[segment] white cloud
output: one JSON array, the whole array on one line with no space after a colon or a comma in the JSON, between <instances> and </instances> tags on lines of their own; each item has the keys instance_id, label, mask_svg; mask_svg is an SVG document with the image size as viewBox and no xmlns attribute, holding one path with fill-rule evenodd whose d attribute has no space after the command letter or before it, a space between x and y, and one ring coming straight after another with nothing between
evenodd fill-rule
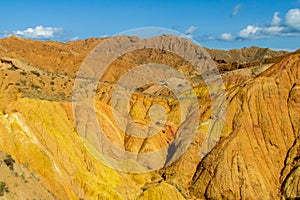
<instances>
[{"instance_id":1,"label":"white cloud","mask_svg":"<svg viewBox=\"0 0 300 200\"><path fill-rule=\"evenodd\" d=\"M298 33L291 33L287 27L281 26L261 26L263 27L252 25L248 25L248 26L240 31L237 35L236 39L253 39L268 38L276 36L296 36L300 34Z\"/></svg>"},{"instance_id":2,"label":"white cloud","mask_svg":"<svg viewBox=\"0 0 300 200\"><path fill-rule=\"evenodd\" d=\"M271 48L272 50L277 51L284 51L293 52L297 50L297 49L281 48Z\"/></svg>"},{"instance_id":3,"label":"white cloud","mask_svg":"<svg viewBox=\"0 0 300 200\"><path fill-rule=\"evenodd\" d=\"M273 26L278 26L281 22L282 21L280 17L279 16L279 12L275 12L273 16L273 18L271 24Z\"/></svg>"},{"instance_id":4,"label":"white cloud","mask_svg":"<svg viewBox=\"0 0 300 200\"><path fill-rule=\"evenodd\" d=\"M285 24L291 27L292 28L296 28L294 29L300 30L300 9L290 9L287 13L285 17Z\"/></svg>"},{"instance_id":5,"label":"white cloud","mask_svg":"<svg viewBox=\"0 0 300 200\"><path fill-rule=\"evenodd\" d=\"M110 35L106 34L102 35L101 34L100 38L104 38L111 37Z\"/></svg>"},{"instance_id":6,"label":"white cloud","mask_svg":"<svg viewBox=\"0 0 300 200\"><path fill-rule=\"evenodd\" d=\"M271 24L263 26L253 25L249 25L245 28L240 31L235 35L234 35L230 33L223 33L219 38L215 38L217 39L225 41L239 40L254 39L269 38L278 36L283 37L299 37L300 35L300 9L294 8L296 9L291 9L286 13L285 18L283 21L279 16L279 12L274 12Z\"/></svg>"},{"instance_id":7,"label":"white cloud","mask_svg":"<svg viewBox=\"0 0 300 200\"><path fill-rule=\"evenodd\" d=\"M284 32L285 28L281 26L269 26L271 27L266 27L262 28L262 33L273 35L283 34L282 33Z\"/></svg>"},{"instance_id":8,"label":"white cloud","mask_svg":"<svg viewBox=\"0 0 300 200\"><path fill-rule=\"evenodd\" d=\"M199 28L195 26L191 26L185 31L185 35L188 37L192 38L194 34L194 32Z\"/></svg>"},{"instance_id":9,"label":"white cloud","mask_svg":"<svg viewBox=\"0 0 300 200\"><path fill-rule=\"evenodd\" d=\"M15 35L27 38L29 38L44 39L51 38L55 37L55 35L60 33L62 32L62 28L53 27L49 27L37 26L34 28L28 28L25 30L20 30L14 31L9 35Z\"/></svg>"},{"instance_id":10,"label":"white cloud","mask_svg":"<svg viewBox=\"0 0 300 200\"><path fill-rule=\"evenodd\" d=\"M241 8L241 4L237 4L233 9L231 14L232 16L236 16L239 12Z\"/></svg>"},{"instance_id":11,"label":"white cloud","mask_svg":"<svg viewBox=\"0 0 300 200\"><path fill-rule=\"evenodd\" d=\"M78 36L74 36L76 37L72 37L69 41L75 41L80 39L80 37Z\"/></svg>"},{"instance_id":12,"label":"white cloud","mask_svg":"<svg viewBox=\"0 0 300 200\"><path fill-rule=\"evenodd\" d=\"M221 34L220 38L221 40L230 41L234 39L233 35L230 33L225 33Z\"/></svg>"},{"instance_id":13,"label":"white cloud","mask_svg":"<svg viewBox=\"0 0 300 200\"><path fill-rule=\"evenodd\" d=\"M215 40L217 38L213 36L208 36L207 39L210 40Z\"/></svg>"},{"instance_id":14,"label":"white cloud","mask_svg":"<svg viewBox=\"0 0 300 200\"><path fill-rule=\"evenodd\" d=\"M263 29L261 27L249 25L248 26L239 32L238 35L240 38L244 38L244 39L256 36L258 32L259 32Z\"/></svg>"}]
</instances>

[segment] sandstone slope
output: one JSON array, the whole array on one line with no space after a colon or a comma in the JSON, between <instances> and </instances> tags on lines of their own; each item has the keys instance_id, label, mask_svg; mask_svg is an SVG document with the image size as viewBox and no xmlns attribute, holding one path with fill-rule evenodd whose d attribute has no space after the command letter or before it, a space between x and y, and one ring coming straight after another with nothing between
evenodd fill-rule
<instances>
[{"instance_id":1,"label":"sandstone slope","mask_svg":"<svg viewBox=\"0 0 300 200\"><path fill-rule=\"evenodd\" d=\"M227 129L223 131L221 140L214 150L208 154L198 166L190 188L195 196L201 198L218 199L222 198L235 199L255 199L259 198L274 199L280 199L283 191L285 196L289 198L299 197L299 191L297 187L299 176L296 169L292 168L296 165L293 160L298 147L296 139L299 135L299 106L298 102L299 96L299 68L300 54L294 54L285 57L284 59L256 78L239 87L228 95L228 104L225 122ZM282 186L282 179L287 179ZM292 174L292 178L287 176Z\"/></svg>"},{"instance_id":2,"label":"sandstone slope","mask_svg":"<svg viewBox=\"0 0 300 200\"><path fill-rule=\"evenodd\" d=\"M156 103L162 106L168 111L169 124L153 138L143 139L126 135L116 124L111 113L111 93L121 75L136 66L144 63L155 62L166 64L183 73L192 82L201 107L199 125L195 138L188 150L178 161L163 169L151 173L137 174L122 173L108 167L94 157L93 150L77 132L73 119L71 98L75 74L86 55L103 39L91 39L66 43L33 41L14 37L0 39L0 150L10 154L16 162L35 174L43 185L55 196L60 199L201 199L275 199L299 197L299 116L299 53L278 52L254 47L247 49L227 51L208 50L221 71L227 94L226 116L223 121L225 125L221 132L221 140L213 150L203 158L199 156L200 148L212 120L210 119L211 103L208 89L200 76L193 71L193 66L178 56L166 51L151 49L145 49L123 55L110 65L110 69L96 90L96 109L98 118L111 142L126 150L141 153L155 150L167 145L174 138L179 127L179 104L171 90L155 85L142 87L132 96L130 114L137 122L147 124L149 120L149 108ZM89 113L82 111L82 120L88 120Z\"/></svg>"}]
</instances>

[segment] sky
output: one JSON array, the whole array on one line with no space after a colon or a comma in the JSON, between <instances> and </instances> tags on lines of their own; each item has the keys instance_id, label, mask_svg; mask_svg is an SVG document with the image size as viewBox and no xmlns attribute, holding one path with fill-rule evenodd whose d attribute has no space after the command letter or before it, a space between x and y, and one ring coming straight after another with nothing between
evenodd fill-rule
<instances>
[{"instance_id":1,"label":"sky","mask_svg":"<svg viewBox=\"0 0 300 200\"><path fill-rule=\"evenodd\" d=\"M71 40L82 39L93 37L103 37L112 36L121 32L132 29L146 27L157 27L171 29L178 31L193 39L203 46L211 48L225 49L240 48L252 46L268 47L274 49L295 50L300 48L300 0L213 0L209 1L199 0L162 0L158 1L152 0L117 0L113 1L103 0L87 0L83 1L75 0L70 1L58 0L41 0L37 1L29 0L3 0L0 5L1 9L0 16L0 37L7 37L13 35L26 38L42 40L56 40L64 42Z\"/></svg>"}]
</instances>

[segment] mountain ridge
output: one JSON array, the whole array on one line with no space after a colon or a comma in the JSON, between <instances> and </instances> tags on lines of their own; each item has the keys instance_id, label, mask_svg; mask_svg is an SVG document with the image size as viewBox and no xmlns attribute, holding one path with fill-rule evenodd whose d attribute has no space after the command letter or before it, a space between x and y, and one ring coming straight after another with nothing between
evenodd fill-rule
<instances>
[{"instance_id":1,"label":"mountain ridge","mask_svg":"<svg viewBox=\"0 0 300 200\"><path fill-rule=\"evenodd\" d=\"M226 51L209 51L218 67L223 78L227 100L227 111L224 118L220 141L210 153L202 159L199 155L201 145L205 138L210 123L211 101L207 87L201 78L192 73L192 66L181 58L170 53L151 49L126 54L116 60L110 67L123 67L126 71L139 64L156 61L168 64L174 68L179 69L195 82L194 89L201 107L199 125L194 141L183 156L171 165L160 170L143 174L134 174L118 172L106 166L94 158L76 130L73 117L71 96L76 71L86 56L102 39L93 39L69 42L65 44L50 41L44 42L13 38L0 39L0 150L11 155L16 163L25 166L39 177L41 182L49 191L60 199L96 198L119 199L151 199L155 198L172 199L216 199L225 198L230 199L299 198L299 192L299 123L299 67L300 57L299 52L274 52L270 50L253 47L248 50L235 50L230 54ZM151 106L158 103L168 110L170 123L155 137L143 140L124 134L114 121L111 113L111 92L119 75L108 74L109 82L100 82L96 91L96 104L97 116L111 141L129 151L142 153L160 148L168 144L173 138L180 125L178 123L179 105L169 90L155 86L142 88L134 94L130 109L131 116L141 123L148 123L148 112ZM88 113L82 112L83 120L87 120ZM143 93L145 90L156 95L151 96ZM222 58L226 58L221 62L217 62ZM240 57L239 63L235 60Z\"/></svg>"}]
</instances>

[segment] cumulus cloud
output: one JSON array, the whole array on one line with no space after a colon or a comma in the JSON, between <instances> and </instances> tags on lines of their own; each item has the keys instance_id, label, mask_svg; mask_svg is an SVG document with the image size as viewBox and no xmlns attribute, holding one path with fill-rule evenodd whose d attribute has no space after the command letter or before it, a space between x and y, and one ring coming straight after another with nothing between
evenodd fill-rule
<instances>
[{"instance_id":1,"label":"cumulus cloud","mask_svg":"<svg viewBox=\"0 0 300 200\"><path fill-rule=\"evenodd\" d=\"M292 9L288 11L285 17L285 21L286 25L291 26L289 27L294 28L300 31L300 9Z\"/></svg>"},{"instance_id":2,"label":"cumulus cloud","mask_svg":"<svg viewBox=\"0 0 300 200\"><path fill-rule=\"evenodd\" d=\"M192 38L194 34L194 32L199 28L195 26L191 26L185 31L185 35L188 37Z\"/></svg>"},{"instance_id":3,"label":"cumulus cloud","mask_svg":"<svg viewBox=\"0 0 300 200\"><path fill-rule=\"evenodd\" d=\"M248 26L240 31L235 38L236 39L243 39L241 40L250 39L255 39L268 38L276 36L291 36L295 35L293 34L289 31L289 28L282 26L264 26L248 25Z\"/></svg>"},{"instance_id":4,"label":"cumulus cloud","mask_svg":"<svg viewBox=\"0 0 300 200\"><path fill-rule=\"evenodd\" d=\"M238 34L239 37L242 38L247 38L252 37L256 35L257 35L258 32L262 30L263 29L257 26L248 25L247 27L241 30Z\"/></svg>"},{"instance_id":5,"label":"cumulus cloud","mask_svg":"<svg viewBox=\"0 0 300 200\"><path fill-rule=\"evenodd\" d=\"M279 26L271 26L269 27L265 27L261 29L261 32L262 34L265 33L263 34L274 35L287 34L288 32L288 31L285 27Z\"/></svg>"},{"instance_id":6,"label":"cumulus cloud","mask_svg":"<svg viewBox=\"0 0 300 200\"><path fill-rule=\"evenodd\" d=\"M275 12L273 16L273 18L271 24L273 26L278 26L281 22L282 21L280 17L279 16L279 12Z\"/></svg>"},{"instance_id":7,"label":"cumulus cloud","mask_svg":"<svg viewBox=\"0 0 300 200\"><path fill-rule=\"evenodd\" d=\"M237 4L233 9L231 14L232 16L236 16L239 12L241 8L241 4Z\"/></svg>"},{"instance_id":8,"label":"cumulus cloud","mask_svg":"<svg viewBox=\"0 0 300 200\"><path fill-rule=\"evenodd\" d=\"M28 28L24 30L20 30L14 31L8 35L14 35L27 38L36 39L47 39L52 38L56 36L56 34L58 34L62 32L62 28L53 27L49 27L37 26L34 28Z\"/></svg>"},{"instance_id":9,"label":"cumulus cloud","mask_svg":"<svg viewBox=\"0 0 300 200\"><path fill-rule=\"evenodd\" d=\"M255 25L249 25L244 28L234 35L230 33L223 33L216 39L225 41L238 40L257 39L274 37L278 36L285 37L291 37L300 36L300 9L290 9L285 15L285 17L283 21L279 16L279 12L275 12L272 19L271 24L263 26Z\"/></svg>"},{"instance_id":10,"label":"cumulus cloud","mask_svg":"<svg viewBox=\"0 0 300 200\"><path fill-rule=\"evenodd\" d=\"M230 41L234 39L233 35L230 33L225 33L221 34L220 38L221 40Z\"/></svg>"}]
</instances>

